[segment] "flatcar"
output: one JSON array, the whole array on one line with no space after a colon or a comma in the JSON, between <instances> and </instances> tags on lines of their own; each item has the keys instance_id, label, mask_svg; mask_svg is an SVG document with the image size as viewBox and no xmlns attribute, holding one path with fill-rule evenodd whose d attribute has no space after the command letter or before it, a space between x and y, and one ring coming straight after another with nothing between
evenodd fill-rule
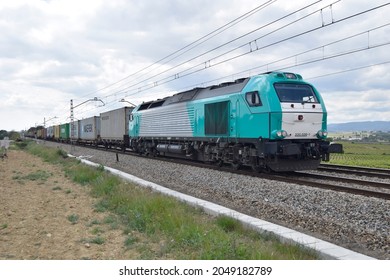
<instances>
[{"instance_id":1,"label":"flatcar","mask_svg":"<svg viewBox=\"0 0 390 280\"><path fill-rule=\"evenodd\" d=\"M72 122L53 126L50 130L51 131L50 138L48 135L46 139L61 142L70 142L85 145L95 145L93 146L101 145L107 148L119 148L124 149L128 147L129 139L129 132L128 134L130 114L133 108L134 107L124 107L101 113L100 116L95 116L80 120L76 120Z\"/></svg>"},{"instance_id":2,"label":"flatcar","mask_svg":"<svg viewBox=\"0 0 390 280\"><path fill-rule=\"evenodd\" d=\"M162 99L142 103L131 112L129 126L129 147L141 154L179 156L201 161L219 164L230 164L235 168L248 165L257 171L291 171L316 169L322 160L328 162L330 152L342 152L342 145L327 142L327 111L322 97L314 86L304 81L300 74L281 72L270 72L258 75L204 88L196 88Z\"/></svg>"}]
</instances>

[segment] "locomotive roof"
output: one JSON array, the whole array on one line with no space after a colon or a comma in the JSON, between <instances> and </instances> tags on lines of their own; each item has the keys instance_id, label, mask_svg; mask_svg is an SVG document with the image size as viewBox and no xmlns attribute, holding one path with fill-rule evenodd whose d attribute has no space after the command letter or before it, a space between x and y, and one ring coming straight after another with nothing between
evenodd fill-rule
<instances>
[{"instance_id":1,"label":"locomotive roof","mask_svg":"<svg viewBox=\"0 0 390 280\"><path fill-rule=\"evenodd\" d=\"M231 93L236 93L241 91L245 86L249 80L249 78L243 78L235 80L234 82L228 82L222 83L218 85L213 85L205 88L199 87L186 91L178 93L174 95L161 99L153 101L143 103L139 106L138 111L148 109L157 108L155 107L165 106L176 103L183 102L187 102L193 100L197 100L212 97L220 96L225 95Z\"/></svg>"}]
</instances>

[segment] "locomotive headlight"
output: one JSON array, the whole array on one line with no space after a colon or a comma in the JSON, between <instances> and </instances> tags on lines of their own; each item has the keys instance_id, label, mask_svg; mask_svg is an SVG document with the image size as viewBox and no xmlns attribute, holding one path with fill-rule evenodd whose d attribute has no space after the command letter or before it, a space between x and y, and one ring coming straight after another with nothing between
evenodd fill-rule
<instances>
[{"instance_id":1,"label":"locomotive headlight","mask_svg":"<svg viewBox=\"0 0 390 280\"><path fill-rule=\"evenodd\" d=\"M317 133L317 138L321 139L325 139L328 135L328 132L325 130L319 130Z\"/></svg>"},{"instance_id":2,"label":"locomotive headlight","mask_svg":"<svg viewBox=\"0 0 390 280\"><path fill-rule=\"evenodd\" d=\"M272 132L272 134L273 138L282 139L286 137L287 137L288 134L287 133L285 130L276 130Z\"/></svg>"}]
</instances>

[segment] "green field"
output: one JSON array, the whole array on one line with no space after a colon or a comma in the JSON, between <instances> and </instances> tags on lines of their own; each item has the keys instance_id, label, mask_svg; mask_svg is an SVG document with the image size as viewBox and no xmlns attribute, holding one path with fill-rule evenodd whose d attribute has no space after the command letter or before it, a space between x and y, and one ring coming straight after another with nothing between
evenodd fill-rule
<instances>
[{"instance_id":1,"label":"green field","mask_svg":"<svg viewBox=\"0 0 390 280\"><path fill-rule=\"evenodd\" d=\"M339 142L343 145L344 150L344 154L331 154L330 161L329 163L334 164L350 165L367 167L382 168L390 168L390 144L380 143L361 143L341 141L343 142Z\"/></svg>"}]
</instances>

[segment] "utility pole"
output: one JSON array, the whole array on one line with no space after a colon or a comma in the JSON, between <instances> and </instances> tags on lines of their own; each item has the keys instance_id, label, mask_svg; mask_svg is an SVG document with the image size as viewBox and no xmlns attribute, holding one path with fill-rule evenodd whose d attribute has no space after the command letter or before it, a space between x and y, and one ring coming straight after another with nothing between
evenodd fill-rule
<instances>
[{"instance_id":1,"label":"utility pole","mask_svg":"<svg viewBox=\"0 0 390 280\"><path fill-rule=\"evenodd\" d=\"M74 134L74 128L75 130L74 123L74 115L73 108L74 110L73 103L73 99L71 99L70 102L70 117L71 121L70 128L71 129L70 133L70 137L71 143L73 138Z\"/></svg>"}]
</instances>

